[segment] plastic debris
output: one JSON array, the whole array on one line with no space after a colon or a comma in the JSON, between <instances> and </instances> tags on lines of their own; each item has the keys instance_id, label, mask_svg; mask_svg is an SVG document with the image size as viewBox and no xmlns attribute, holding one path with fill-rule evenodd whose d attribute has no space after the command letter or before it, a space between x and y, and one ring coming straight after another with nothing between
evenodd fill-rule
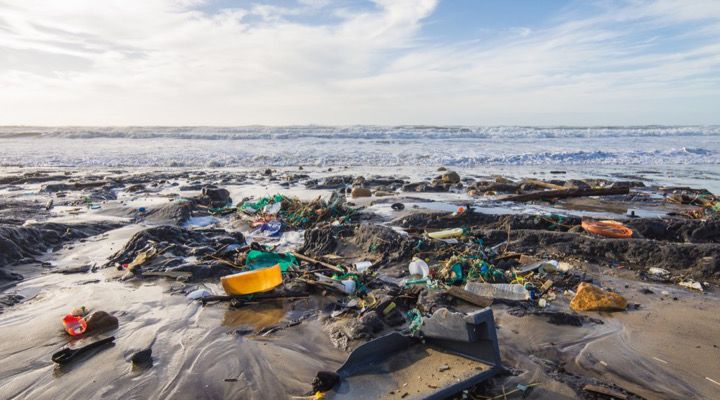
<instances>
[{"instance_id":1,"label":"plastic debris","mask_svg":"<svg viewBox=\"0 0 720 400\"><path fill-rule=\"evenodd\" d=\"M670 279L671 275L670 271L667 270L662 268L654 267L650 267L647 272L654 279L660 281L667 281Z\"/></svg>"},{"instance_id":2,"label":"plastic debris","mask_svg":"<svg viewBox=\"0 0 720 400\"><path fill-rule=\"evenodd\" d=\"M196 300L211 296L212 294L211 292L205 289L198 289L194 291L193 291L188 294L187 294L186 298L193 300Z\"/></svg>"},{"instance_id":3,"label":"plastic debris","mask_svg":"<svg viewBox=\"0 0 720 400\"><path fill-rule=\"evenodd\" d=\"M458 238L463 236L464 232L463 228L456 228L444 230L428 233L428 237L435 239L443 239Z\"/></svg>"},{"instance_id":4,"label":"plastic debris","mask_svg":"<svg viewBox=\"0 0 720 400\"><path fill-rule=\"evenodd\" d=\"M465 286L465 290L480 296L495 299L518 301L523 301L530 300L531 296L530 291L527 290L524 285L518 284L510 284L496 283L496 284L477 282L468 282Z\"/></svg>"},{"instance_id":5,"label":"plastic debris","mask_svg":"<svg viewBox=\"0 0 720 400\"><path fill-rule=\"evenodd\" d=\"M360 273L363 273L369 269L373 264L371 261L362 261L354 264L355 269Z\"/></svg>"},{"instance_id":6,"label":"plastic debris","mask_svg":"<svg viewBox=\"0 0 720 400\"><path fill-rule=\"evenodd\" d=\"M270 220L248 234L248 236L253 237L257 236L266 237L272 237L279 236L282 230L282 222L275 220Z\"/></svg>"},{"instance_id":7,"label":"plastic debris","mask_svg":"<svg viewBox=\"0 0 720 400\"><path fill-rule=\"evenodd\" d=\"M680 286L699 291L704 291L704 289L701 283L700 282L689 280L691 281L683 281L679 283Z\"/></svg>"},{"instance_id":8,"label":"plastic debris","mask_svg":"<svg viewBox=\"0 0 720 400\"><path fill-rule=\"evenodd\" d=\"M246 256L245 262L245 266L252 270L270 267L275 265L279 265L282 272L287 271L292 265L300 265L296 257L290 253L285 253L283 254L270 252L266 252L258 250L249 250Z\"/></svg>"},{"instance_id":9,"label":"plastic debris","mask_svg":"<svg viewBox=\"0 0 720 400\"><path fill-rule=\"evenodd\" d=\"M272 196L264 197L254 202L249 201L245 202L239 207L241 211L248 213L255 213L261 210L269 204L282 202L285 197L279 194Z\"/></svg>"},{"instance_id":10,"label":"plastic debris","mask_svg":"<svg viewBox=\"0 0 720 400\"><path fill-rule=\"evenodd\" d=\"M225 291L229 295L243 295L263 292L271 290L282 283L281 265L277 264L274 266L221 277L221 283Z\"/></svg>"},{"instance_id":11,"label":"plastic debris","mask_svg":"<svg viewBox=\"0 0 720 400\"><path fill-rule=\"evenodd\" d=\"M87 323L84 317L80 316L76 316L71 314L67 314L63 319L63 324L67 333L72 336L78 336L83 334L87 329Z\"/></svg>"},{"instance_id":12,"label":"plastic debris","mask_svg":"<svg viewBox=\"0 0 720 400\"><path fill-rule=\"evenodd\" d=\"M583 220L581 223L583 229L587 232L611 238L629 238L633 236L633 231L622 223L616 221L608 220L599 221Z\"/></svg>"},{"instance_id":13,"label":"plastic debris","mask_svg":"<svg viewBox=\"0 0 720 400\"><path fill-rule=\"evenodd\" d=\"M412 275L421 275L424 279L428 276L430 272L428 264L423 260L416 257L411 262L409 265L409 273Z\"/></svg>"}]
</instances>

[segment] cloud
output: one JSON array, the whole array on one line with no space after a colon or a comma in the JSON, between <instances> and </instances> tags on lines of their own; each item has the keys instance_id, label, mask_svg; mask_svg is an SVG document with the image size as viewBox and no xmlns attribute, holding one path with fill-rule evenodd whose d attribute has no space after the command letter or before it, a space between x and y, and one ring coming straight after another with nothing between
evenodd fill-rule
<instances>
[{"instance_id":1,"label":"cloud","mask_svg":"<svg viewBox=\"0 0 720 400\"><path fill-rule=\"evenodd\" d=\"M329 124L377 123L508 124L719 123L718 114L711 104L720 102L720 7L711 0L599 2L593 14L572 8L540 27L509 27L493 36L438 42L424 33L423 24L438 6L435 0L377 0L361 7L355 3L302 0L291 6L257 2L243 7L215 7L213 1L181 0L112 1L70 0L59 2L32 0L11 3L0 1L0 111L0 124L160 124L164 125L207 124L211 125L320 123Z\"/></svg>"}]
</instances>

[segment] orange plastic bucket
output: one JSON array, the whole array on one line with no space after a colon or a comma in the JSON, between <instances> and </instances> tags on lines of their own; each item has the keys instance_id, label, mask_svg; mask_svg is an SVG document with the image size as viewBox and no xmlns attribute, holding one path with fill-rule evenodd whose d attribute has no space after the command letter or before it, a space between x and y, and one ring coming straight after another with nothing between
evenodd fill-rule
<instances>
[{"instance_id":1,"label":"orange plastic bucket","mask_svg":"<svg viewBox=\"0 0 720 400\"><path fill-rule=\"evenodd\" d=\"M66 332L72 336L77 336L82 334L86 331L87 327L87 323L83 317L75 316L71 314L67 314L63 320L63 324L65 328Z\"/></svg>"},{"instance_id":2,"label":"orange plastic bucket","mask_svg":"<svg viewBox=\"0 0 720 400\"><path fill-rule=\"evenodd\" d=\"M225 291L229 295L243 295L268 291L274 288L282 283L281 265L277 264L271 267L249 271L231 275L225 276L221 278L221 283Z\"/></svg>"},{"instance_id":3,"label":"orange plastic bucket","mask_svg":"<svg viewBox=\"0 0 720 400\"><path fill-rule=\"evenodd\" d=\"M599 221L583 220L581 225L584 230L590 233L612 238L629 238L633 236L633 231L622 223L616 221L608 220Z\"/></svg>"}]
</instances>

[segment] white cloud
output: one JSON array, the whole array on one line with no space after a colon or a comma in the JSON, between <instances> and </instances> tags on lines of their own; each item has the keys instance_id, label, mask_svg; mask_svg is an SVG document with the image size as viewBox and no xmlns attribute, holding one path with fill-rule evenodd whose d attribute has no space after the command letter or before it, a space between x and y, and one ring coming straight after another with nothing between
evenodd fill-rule
<instances>
[{"instance_id":1,"label":"white cloud","mask_svg":"<svg viewBox=\"0 0 720 400\"><path fill-rule=\"evenodd\" d=\"M210 124L373 123L530 124L697 123L720 122L708 99L720 100L720 7L714 1L632 1L590 17L560 14L555 25L547 28L510 27L496 40L463 40L441 45L422 35L422 23L436 8L435 0L375 0L375 6L362 11L340 8L327 1L304 0L293 8L259 4L215 12L201 11L201 2L190 0L103 1L73 0L54 2L36 0L8 3L0 1L0 124ZM657 50L657 43L685 35L687 42L672 52ZM319 21L304 21L320 12L334 17ZM654 37L644 37L668 26L677 30Z\"/></svg>"}]
</instances>

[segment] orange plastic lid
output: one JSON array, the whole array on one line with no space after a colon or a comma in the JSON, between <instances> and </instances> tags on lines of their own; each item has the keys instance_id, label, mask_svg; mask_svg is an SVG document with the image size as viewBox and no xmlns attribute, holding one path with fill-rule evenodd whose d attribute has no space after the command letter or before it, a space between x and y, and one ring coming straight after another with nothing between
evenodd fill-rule
<instances>
[{"instance_id":1,"label":"orange plastic lid","mask_svg":"<svg viewBox=\"0 0 720 400\"><path fill-rule=\"evenodd\" d=\"M87 327L87 323L83 317L79 317L69 314L64 317L63 322L66 332L72 336L77 336L82 334L86 331Z\"/></svg>"},{"instance_id":2,"label":"orange plastic lid","mask_svg":"<svg viewBox=\"0 0 720 400\"><path fill-rule=\"evenodd\" d=\"M629 238L633 236L633 231L622 223L616 221L608 220L599 221L583 220L581 225L584 230L590 233L612 238Z\"/></svg>"}]
</instances>

